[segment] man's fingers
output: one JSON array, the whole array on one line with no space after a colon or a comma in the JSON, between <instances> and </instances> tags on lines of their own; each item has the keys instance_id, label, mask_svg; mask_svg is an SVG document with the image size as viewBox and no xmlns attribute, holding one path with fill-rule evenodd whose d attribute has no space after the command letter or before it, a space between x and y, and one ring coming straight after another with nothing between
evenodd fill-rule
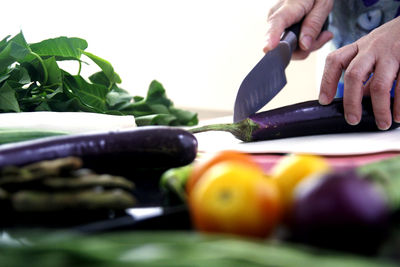
<instances>
[{"instance_id":1,"label":"man's fingers","mask_svg":"<svg viewBox=\"0 0 400 267\"><path fill-rule=\"evenodd\" d=\"M364 83L372 72L375 64L375 59L372 55L368 54L358 54L350 63L344 74L344 86L343 101L345 117L347 122L351 125L355 125L359 123L361 119L362 111L361 103L363 94L363 87Z\"/></svg>"},{"instance_id":2,"label":"man's fingers","mask_svg":"<svg viewBox=\"0 0 400 267\"><path fill-rule=\"evenodd\" d=\"M311 52L319 49L334 37L332 33L328 31L325 31L321 33L318 39L314 42L309 50L305 51L300 49L295 51L292 56L293 59L298 60L304 59L308 57L308 56Z\"/></svg>"},{"instance_id":3,"label":"man's fingers","mask_svg":"<svg viewBox=\"0 0 400 267\"><path fill-rule=\"evenodd\" d=\"M311 49L313 50L317 50L319 49L333 38L333 33L329 31L325 31L321 33L318 38L313 44Z\"/></svg>"},{"instance_id":4,"label":"man's fingers","mask_svg":"<svg viewBox=\"0 0 400 267\"><path fill-rule=\"evenodd\" d=\"M332 101L335 96L337 88L338 83L342 74L342 71L347 68L351 61L356 56L358 51L356 45L352 44L343 47L335 51L330 53L326 58L325 66L321 82L319 98L319 102L324 105L328 104Z\"/></svg>"},{"instance_id":5,"label":"man's fingers","mask_svg":"<svg viewBox=\"0 0 400 267\"><path fill-rule=\"evenodd\" d=\"M321 33L322 27L329 14L332 9L333 5L333 1L316 1L313 8L308 15L306 15L302 24L301 32L299 40L300 48L303 50L307 50L311 49L312 45Z\"/></svg>"},{"instance_id":6,"label":"man's fingers","mask_svg":"<svg viewBox=\"0 0 400 267\"><path fill-rule=\"evenodd\" d=\"M298 22L304 17L306 11L298 4L282 4L275 12L268 17L267 22L267 29L265 45L264 49L263 49L265 53L275 48L278 44L281 36L285 29L294 24Z\"/></svg>"},{"instance_id":7,"label":"man's fingers","mask_svg":"<svg viewBox=\"0 0 400 267\"><path fill-rule=\"evenodd\" d=\"M310 51L315 50L316 49L312 49L321 32L322 27L333 6L333 0L317 1L280 1L270 10L267 21L267 28L265 45L263 49L265 53L273 49L278 45L281 36L285 29L300 21L304 18L301 29L300 37L299 39L300 49L304 51L308 51L308 53L302 53L303 56L299 56L298 58L304 58L304 55L308 55Z\"/></svg>"},{"instance_id":8,"label":"man's fingers","mask_svg":"<svg viewBox=\"0 0 400 267\"><path fill-rule=\"evenodd\" d=\"M274 14L284 3L284 1L279 1L272 7L271 7L268 13L268 18Z\"/></svg>"},{"instance_id":9,"label":"man's fingers","mask_svg":"<svg viewBox=\"0 0 400 267\"><path fill-rule=\"evenodd\" d=\"M269 20L267 26L267 30L264 48L263 51L266 53L271 50L273 49L279 44L280 38L285 28L284 23L280 18L277 18L273 20Z\"/></svg>"},{"instance_id":10,"label":"man's fingers","mask_svg":"<svg viewBox=\"0 0 400 267\"><path fill-rule=\"evenodd\" d=\"M390 91L397 74L398 70L398 63L392 60L388 60L380 59L375 66L374 74L371 79L372 79L369 85L374 114L376 123L379 129L383 130L387 130L391 126L392 120L391 112L390 107Z\"/></svg>"}]
</instances>

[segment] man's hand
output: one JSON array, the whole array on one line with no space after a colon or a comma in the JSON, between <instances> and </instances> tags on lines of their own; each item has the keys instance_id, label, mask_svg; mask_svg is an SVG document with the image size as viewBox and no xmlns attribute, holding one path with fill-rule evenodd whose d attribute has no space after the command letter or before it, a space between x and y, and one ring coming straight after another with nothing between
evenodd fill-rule
<instances>
[{"instance_id":1,"label":"man's hand","mask_svg":"<svg viewBox=\"0 0 400 267\"><path fill-rule=\"evenodd\" d=\"M391 126L392 120L390 105L390 91L395 80L400 78L399 72L400 66L400 17L399 17L379 27L357 41L341 48L331 53L327 57L324 72L322 79L319 100L321 104L329 104L333 99L337 89L337 85L344 69L344 91L343 100L345 116L348 123L352 125L358 124L361 119L361 103L363 95L370 95L373 107L373 111L378 129L385 130ZM400 122L400 86L398 82L395 91L395 97L393 111L393 117L396 122Z\"/></svg>"},{"instance_id":2,"label":"man's hand","mask_svg":"<svg viewBox=\"0 0 400 267\"><path fill-rule=\"evenodd\" d=\"M279 0L275 6L271 8L268 16L267 23L266 43L264 49L265 53L273 49L278 45L281 36L285 29L298 22L304 17L301 29L299 41L300 49L297 49L293 55L293 59L304 59L313 51L318 49L333 38L333 34L328 31L321 32L324 23L329 14L332 9L334 0Z\"/></svg>"}]
</instances>

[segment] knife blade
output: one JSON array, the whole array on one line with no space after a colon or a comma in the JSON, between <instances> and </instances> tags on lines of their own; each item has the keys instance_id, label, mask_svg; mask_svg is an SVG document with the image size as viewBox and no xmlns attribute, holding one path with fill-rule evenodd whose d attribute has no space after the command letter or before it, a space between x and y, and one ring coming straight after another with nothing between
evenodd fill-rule
<instances>
[{"instance_id":1,"label":"knife blade","mask_svg":"<svg viewBox=\"0 0 400 267\"><path fill-rule=\"evenodd\" d=\"M300 31L302 20L288 28L282 35L280 42L276 48L266 53L260 61L255 66L244 79L240 86L235 100L233 121L237 122L242 120L253 114L263 107L277 95L287 83L285 72L285 70L289 63L293 52L296 50L298 43L298 39ZM323 27L322 31L326 30L328 26L328 18Z\"/></svg>"}]
</instances>

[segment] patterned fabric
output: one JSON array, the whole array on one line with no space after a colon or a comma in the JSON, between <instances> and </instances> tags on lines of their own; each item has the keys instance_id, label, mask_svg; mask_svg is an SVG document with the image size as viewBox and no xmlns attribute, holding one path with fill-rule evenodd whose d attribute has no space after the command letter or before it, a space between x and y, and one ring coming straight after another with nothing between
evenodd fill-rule
<instances>
[{"instance_id":1,"label":"patterned fabric","mask_svg":"<svg viewBox=\"0 0 400 267\"><path fill-rule=\"evenodd\" d=\"M329 30L333 32L334 36L333 43L335 49L346 45L352 43L381 25L400 15L400 0L336 0L331 14ZM337 97L343 97L343 76L338 86Z\"/></svg>"}]
</instances>

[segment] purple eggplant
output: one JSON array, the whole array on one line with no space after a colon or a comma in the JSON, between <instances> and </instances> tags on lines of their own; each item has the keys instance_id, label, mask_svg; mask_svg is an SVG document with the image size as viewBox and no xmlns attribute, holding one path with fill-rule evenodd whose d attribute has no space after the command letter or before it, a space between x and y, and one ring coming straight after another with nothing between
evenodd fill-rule
<instances>
[{"instance_id":1,"label":"purple eggplant","mask_svg":"<svg viewBox=\"0 0 400 267\"><path fill-rule=\"evenodd\" d=\"M334 172L322 175L322 177L315 177L300 184L295 195L294 205L292 213L291 224L294 239L321 247L362 253L373 254L386 237L388 232L389 226L390 211L388 202L382 190L375 184L366 179L354 170L348 170Z\"/></svg>"},{"instance_id":2,"label":"purple eggplant","mask_svg":"<svg viewBox=\"0 0 400 267\"><path fill-rule=\"evenodd\" d=\"M19 143L17 144L0 146L0 169L8 165L20 166L44 160L48 160L70 156L80 157L83 161L83 166L97 171L113 173L119 173L117 168L131 169L129 170L150 168L153 169L163 169L185 165L193 161L196 156L197 150L197 140L192 134L182 129L164 126L144 126L135 129L97 133L91 133L52 137Z\"/></svg>"},{"instance_id":3,"label":"purple eggplant","mask_svg":"<svg viewBox=\"0 0 400 267\"><path fill-rule=\"evenodd\" d=\"M330 105L320 105L317 100L309 101L286 106L254 114L250 116L246 119L236 123L207 125L190 129L190 132L197 133L208 131L226 131L232 133L236 138L246 142L258 141L301 136L325 134L356 132L364 132L379 131L376 125L375 121L370 97L364 97L362 103L362 118L360 123L355 126L349 125L344 118L344 112L342 99L335 99ZM393 121L390 129L397 128L400 124Z\"/></svg>"}]
</instances>

